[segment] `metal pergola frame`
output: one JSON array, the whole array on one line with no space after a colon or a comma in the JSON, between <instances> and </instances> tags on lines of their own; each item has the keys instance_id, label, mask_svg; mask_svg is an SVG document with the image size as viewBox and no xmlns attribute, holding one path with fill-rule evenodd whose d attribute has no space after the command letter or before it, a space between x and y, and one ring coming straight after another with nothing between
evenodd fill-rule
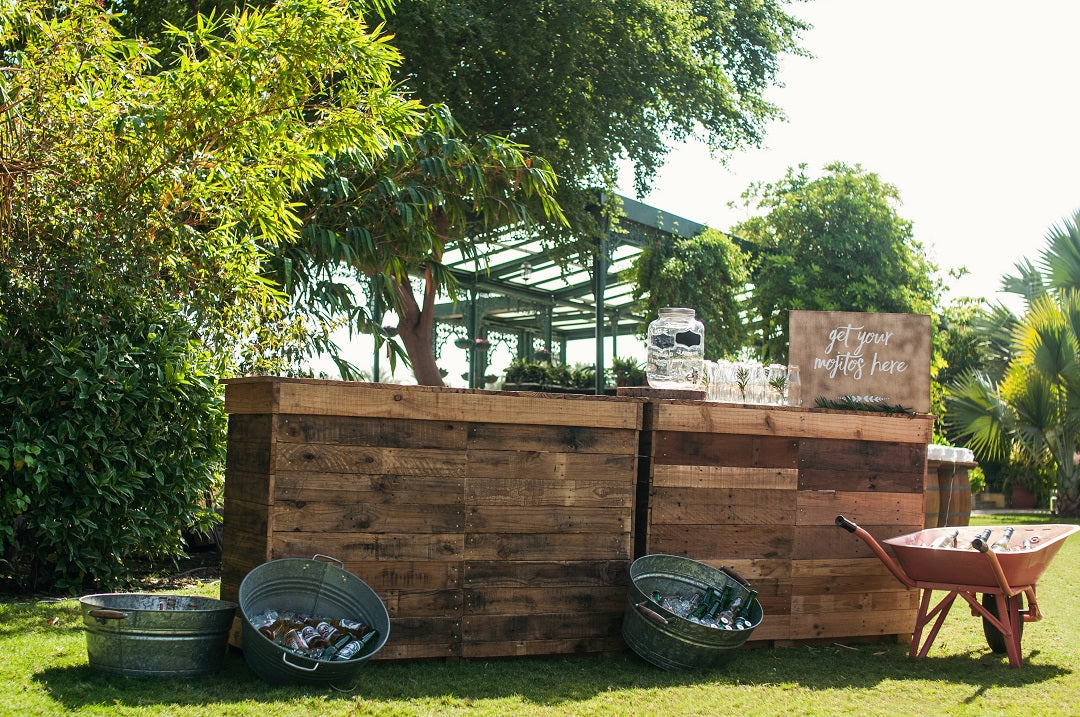
<instances>
[{"instance_id":1,"label":"metal pergola frame","mask_svg":"<svg viewBox=\"0 0 1080 717\"><path fill-rule=\"evenodd\" d=\"M565 364L567 341L593 338L596 342L596 393L604 392L604 337L612 336L612 354L617 356L616 340L619 335L633 335L651 319L638 314L633 299L634 282L627 271L645 246L653 242L698 235L706 226L617 194L622 207L617 231L606 231L591 266L555 263L544 251L538 238L514 228L481 246L474 256L455 249L447 252L441 261L457 280L462 297L455 303L442 303L435 307L436 333L436 352L451 333L472 340L494 334L517 336L517 358L534 358L533 344L538 342L550 352L557 346L559 359ZM485 361L470 352L469 387L482 386ZM603 290L597 293L595 277L599 277Z\"/></svg>"}]
</instances>

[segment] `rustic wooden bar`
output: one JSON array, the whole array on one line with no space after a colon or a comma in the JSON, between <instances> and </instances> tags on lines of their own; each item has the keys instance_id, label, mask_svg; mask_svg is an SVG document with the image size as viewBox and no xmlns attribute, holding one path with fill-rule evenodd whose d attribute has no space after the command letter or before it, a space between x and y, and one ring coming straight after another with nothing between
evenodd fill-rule
<instances>
[{"instance_id":1,"label":"rustic wooden bar","mask_svg":"<svg viewBox=\"0 0 1080 717\"><path fill-rule=\"evenodd\" d=\"M643 400L450 389L266 377L227 381L226 398L229 427L224 509L222 598L236 601L243 576L257 565L276 558L333 555L380 594L391 616L391 638L374 659L477 657L616 651L624 648L619 633L631 557L635 482Z\"/></svg>"},{"instance_id":2,"label":"rustic wooden bar","mask_svg":"<svg viewBox=\"0 0 1080 717\"><path fill-rule=\"evenodd\" d=\"M221 596L236 601L243 576L266 560L332 555L376 590L390 611L392 636L375 659L514 656L624 650L620 632L632 558L651 553L677 554L736 569L758 589L766 617L752 641L782 644L806 640L904 636L914 626L917 595L901 586L862 542L832 524L841 512L870 530L880 540L924 527L924 478L931 417L721 404L701 401L484 391L255 376L226 382L229 429L225 492Z\"/></svg>"},{"instance_id":3,"label":"rustic wooden bar","mask_svg":"<svg viewBox=\"0 0 1080 717\"><path fill-rule=\"evenodd\" d=\"M905 590L863 543L833 524L839 513L861 524L879 540L922 529L924 518L924 473L933 417L721 404L692 401L651 401L645 408L642 465L648 491L639 488L637 554L671 553L733 568L757 588L766 619L753 635L751 642L781 644L804 640L909 636L917 615L917 592Z\"/></svg>"}]
</instances>

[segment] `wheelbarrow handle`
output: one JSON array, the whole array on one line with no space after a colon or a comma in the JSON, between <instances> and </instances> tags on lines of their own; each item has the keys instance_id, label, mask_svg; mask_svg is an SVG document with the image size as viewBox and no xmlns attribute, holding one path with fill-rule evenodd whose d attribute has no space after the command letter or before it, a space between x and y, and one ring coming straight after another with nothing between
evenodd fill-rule
<instances>
[{"instance_id":1,"label":"wheelbarrow handle","mask_svg":"<svg viewBox=\"0 0 1080 717\"><path fill-rule=\"evenodd\" d=\"M836 524L850 533L855 533L858 527L855 523L851 521L842 515L838 515L835 520Z\"/></svg>"},{"instance_id":2,"label":"wheelbarrow handle","mask_svg":"<svg viewBox=\"0 0 1080 717\"><path fill-rule=\"evenodd\" d=\"M854 534L866 543L876 555L899 581L910 588L916 588L916 584L893 560L872 535L862 528L842 515L838 515L835 520L836 525Z\"/></svg>"},{"instance_id":3,"label":"wheelbarrow handle","mask_svg":"<svg viewBox=\"0 0 1080 717\"><path fill-rule=\"evenodd\" d=\"M981 538L977 537L971 543L972 547L987 556L998 584L1005 596L1010 597L1024 591L1023 587L1016 589L1010 586L998 559L997 554L992 550L987 542Z\"/></svg>"}]
</instances>

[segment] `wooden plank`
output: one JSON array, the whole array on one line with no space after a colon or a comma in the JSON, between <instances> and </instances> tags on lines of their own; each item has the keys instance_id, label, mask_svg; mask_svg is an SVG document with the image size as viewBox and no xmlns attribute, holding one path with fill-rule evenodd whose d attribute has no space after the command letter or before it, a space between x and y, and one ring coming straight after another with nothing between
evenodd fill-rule
<instances>
[{"instance_id":1,"label":"wooden plank","mask_svg":"<svg viewBox=\"0 0 1080 717\"><path fill-rule=\"evenodd\" d=\"M836 411L821 409L740 406L710 402L664 402L655 406L647 430L801 438L848 439L910 443L926 445L931 442L933 417L928 415L871 414L863 412Z\"/></svg>"},{"instance_id":2,"label":"wooden plank","mask_svg":"<svg viewBox=\"0 0 1080 717\"><path fill-rule=\"evenodd\" d=\"M462 588L462 565L460 561L402 561L390 560L358 561L343 561L344 569L359 577L379 594L392 590L411 591L425 591L458 589Z\"/></svg>"},{"instance_id":3,"label":"wooden plank","mask_svg":"<svg viewBox=\"0 0 1080 717\"><path fill-rule=\"evenodd\" d=\"M271 414L239 414L234 416L229 416L228 421L227 438L228 442L242 442L268 445L275 440L273 418Z\"/></svg>"},{"instance_id":4,"label":"wooden plank","mask_svg":"<svg viewBox=\"0 0 1080 717\"><path fill-rule=\"evenodd\" d=\"M465 472L466 457L461 451L434 449L411 449L353 446L338 446L327 444L305 444L281 443L277 446L277 466L280 471L318 472L352 474L425 475L464 476Z\"/></svg>"},{"instance_id":5,"label":"wooden plank","mask_svg":"<svg viewBox=\"0 0 1080 717\"><path fill-rule=\"evenodd\" d=\"M261 376L238 379L226 379L221 381L225 386L225 410L227 414L270 414L276 411L278 404L278 387L280 380L276 377Z\"/></svg>"},{"instance_id":6,"label":"wooden plank","mask_svg":"<svg viewBox=\"0 0 1080 717\"><path fill-rule=\"evenodd\" d=\"M917 611L919 603L919 590L900 590L893 592L856 592L837 594L797 595L791 597L791 614L808 614L857 611L872 612L902 610ZM913 626L914 617L910 620Z\"/></svg>"},{"instance_id":7,"label":"wooden plank","mask_svg":"<svg viewBox=\"0 0 1080 717\"><path fill-rule=\"evenodd\" d=\"M793 639L834 638L875 635L896 635L911 631L915 621L917 610L869 611L851 611L824 613L794 614L790 616L789 636Z\"/></svg>"},{"instance_id":8,"label":"wooden plank","mask_svg":"<svg viewBox=\"0 0 1080 717\"><path fill-rule=\"evenodd\" d=\"M602 535L625 534L629 536L632 517L630 509L616 510L602 507L556 506L539 505L523 506L481 506L469 505L466 511L465 528L467 533L590 533Z\"/></svg>"},{"instance_id":9,"label":"wooden plank","mask_svg":"<svg viewBox=\"0 0 1080 717\"><path fill-rule=\"evenodd\" d=\"M387 642L382 649L373 656L371 660L386 660L460 656L462 639L460 617L397 617L390 620L390 634Z\"/></svg>"},{"instance_id":10,"label":"wooden plank","mask_svg":"<svg viewBox=\"0 0 1080 717\"><path fill-rule=\"evenodd\" d=\"M543 451L504 451L468 450L468 478L483 478L517 480L524 477L553 480L574 479L587 479L597 481L618 481L632 486L636 477L636 455L558 453Z\"/></svg>"},{"instance_id":11,"label":"wooden plank","mask_svg":"<svg viewBox=\"0 0 1080 717\"><path fill-rule=\"evenodd\" d=\"M790 634L790 614L777 614L773 612L764 612L762 622L752 633L746 644L751 647L756 643L768 642L788 639Z\"/></svg>"},{"instance_id":12,"label":"wooden plank","mask_svg":"<svg viewBox=\"0 0 1080 717\"><path fill-rule=\"evenodd\" d=\"M638 430L569 425L563 426L538 425L525 423L512 423L472 422L467 425L468 448L474 450L540 451L562 453L596 453L633 455L638 448Z\"/></svg>"},{"instance_id":13,"label":"wooden plank","mask_svg":"<svg viewBox=\"0 0 1080 717\"><path fill-rule=\"evenodd\" d=\"M268 440L257 441L241 440L227 440L226 451L226 470L231 471L257 475L267 475L274 471L274 462L273 443Z\"/></svg>"},{"instance_id":14,"label":"wooden plank","mask_svg":"<svg viewBox=\"0 0 1080 717\"><path fill-rule=\"evenodd\" d=\"M463 593L460 589L442 590L391 589L377 592L386 607L391 618L398 617L446 617L461 618L463 603Z\"/></svg>"},{"instance_id":15,"label":"wooden plank","mask_svg":"<svg viewBox=\"0 0 1080 717\"><path fill-rule=\"evenodd\" d=\"M460 533L465 523L465 509L462 505L353 503L277 500L274 505L272 515L276 532L304 531L308 532L358 534L405 533L424 534L430 533L443 534Z\"/></svg>"},{"instance_id":16,"label":"wooden plank","mask_svg":"<svg viewBox=\"0 0 1080 717\"><path fill-rule=\"evenodd\" d=\"M496 642L465 643L462 650L463 656L468 659L557 655L613 653L622 652L627 649L625 643L620 636L587 637L555 640L507 640Z\"/></svg>"},{"instance_id":17,"label":"wooden plank","mask_svg":"<svg viewBox=\"0 0 1080 717\"><path fill-rule=\"evenodd\" d=\"M247 378L227 381L225 410L229 413L276 413L302 415L364 416L388 419L414 419L434 421L461 421L483 416L492 423L519 423L640 429L643 399L569 394L564 395L482 391L459 389L272 377ZM247 383L263 384L257 392L241 387Z\"/></svg>"},{"instance_id":18,"label":"wooden plank","mask_svg":"<svg viewBox=\"0 0 1080 717\"><path fill-rule=\"evenodd\" d=\"M798 443L795 439L766 436L756 436L686 432L658 431L653 433L653 465L696 465L794 469L798 467Z\"/></svg>"},{"instance_id":19,"label":"wooden plank","mask_svg":"<svg viewBox=\"0 0 1080 717\"><path fill-rule=\"evenodd\" d=\"M338 445L349 445L428 449L442 449L463 450L466 445L466 422L414 420L406 419L390 421L379 418L353 416L301 415L276 415L277 441L294 443L326 443Z\"/></svg>"},{"instance_id":20,"label":"wooden plank","mask_svg":"<svg viewBox=\"0 0 1080 717\"><path fill-rule=\"evenodd\" d=\"M233 547L228 544L234 535L245 535L252 536L257 540L261 540L264 545L268 542L272 527L270 523L270 510L266 504L255 502L250 502L237 498L227 498L223 505L222 513L223 517L222 529L223 551L231 552Z\"/></svg>"},{"instance_id":21,"label":"wooden plank","mask_svg":"<svg viewBox=\"0 0 1080 717\"><path fill-rule=\"evenodd\" d=\"M623 610L616 613L555 613L512 615L465 615L462 621L462 639L465 644L538 640L579 639L589 637L618 636L620 632Z\"/></svg>"},{"instance_id":22,"label":"wooden plank","mask_svg":"<svg viewBox=\"0 0 1080 717\"><path fill-rule=\"evenodd\" d=\"M740 489L654 488L650 496L650 502L653 521L660 524L683 524L700 525L717 523L726 524L765 524L793 525L795 521L796 493L791 491Z\"/></svg>"},{"instance_id":23,"label":"wooden plank","mask_svg":"<svg viewBox=\"0 0 1080 717\"><path fill-rule=\"evenodd\" d=\"M466 618L471 615L530 615L538 613L557 613L571 611L577 614L620 613L624 610L628 587L568 586L552 587L525 587L465 589L464 594L464 614Z\"/></svg>"},{"instance_id":24,"label":"wooden plank","mask_svg":"<svg viewBox=\"0 0 1080 717\"><path fill-rule=\"evenodd\" d=\"M275 494L278 501L307 502L334 502L344 505L372 503L377 504L424 504L465 506L465 479L460 476L426 475L364 474L301 472L279 472L275 478Z\"/></svg>"},{"instance_id":25,"label":"wooden plank","mask_svg":"<svg viewBox=\"0 0 1080 717\"><path fill-rule=\"evenodd\" d=\"M762 558L782 559L790 556L795 526L753 525L708 525L692 526L659 524L650 526L648 552L680 555L703 561Z\"/></svg>"},{"instance_id":26,"label":"wooden plank","mask_svg":"<svg viewBox=\"0 0 1080 717\"><path fill-rule=\"evenodd\" d=\"M469 477L466 481L466 500L472 506L560 506L632 508L634 499L634 487L632 483L606 480L576 479L536 479L524 476L517 479Z\"/></svg>"},{"instance_id":27,"label":"wooden plank","mask_svg":"<svg viewBox=\"0 0 1080 717\"><path fill-rule=\"evenodd\" d=\"M273 500L271 491L276 482L276 475L265 473L256 473L234 468L226 468L224 486L224 502L239 501L245 504L268 506Z\"/></svg>"},{"instance_id":28,"label":"wooden plank","mask_svg":"<svg viewBox=\"0 0 1080 717\"><path fill-rule=\"evenodd\" d=\"M540 561L554 559L572 561L578 560L629 559L631 554L629 534L554 533L471 533L465 536L464 555L466 561L504 560L515 561Z\"/></svg>"},{"instance_id":29,"label":"wooden plank","mask_svg":"<svg viewBox=\"0 0 1080 717\"><path fill-rule=\"evenodd\" d=\"M869 470L850 471L846 470L799 468L799 490L824 490L829 489L845 491L865 491L889 493L922 493L924 478L923 472L900 472Z\"/></svg>"},{"instance_id":30,"label":"wooden plank","mask_svg":"<svg viewBox=\"0 0 1080 717\"><path fill-rule=\"evenodd\" d=\"M872 592L895 592L901 584L876 557L855 559L811 560L794 560L792 566L792 596L803 595L815 595Z\"/></svg>"},{"instance_id":31,"label":"wooden plank","mask_svg":"<svg viewBox=\"0 0 1080 717\"><path fill-rule=\"evenodd\" d=\"M474 589L481 588L572 587L619 587L625 591L629 584L629 560L549 561L500 561L467 561L464 565L463 587Z\"/></svg>"},{"instance_id":32,"label":"wooden plank","mask_svg":"<svg viewBox=\"0 0 1080 717\"><path fill-rule=\"evenodd\" d=\"M875 555L871 548L862 540L834 525L798 525L795 529L795 537L792 557L797 560L831 558L850 558L871 557ZM922 529L922 523L906 525L860 525L880 542L886 539L914 532ZM882 545L889 552L889 546Z\"/></svg>"},{"instance_id":33,"label":"wooden plank","mask_svg":"<svg viewBox=\"0 0 1080 717\"><path fill-rule=\"evenodd\" d=\"M370 534L366 533L275 532L272 541L272 558L296 557L309 558L317 554L328 555L344 562L380 560L427 561L431 560L460 561L464 551L464 536L459 533L427 534L397 533Z\"/></svg>"},{"instance_id":34,"label":"wooden plank","mask_svg":"<svg viewBox=\"0 0 1080 717\"><path fill-rule=\"evenodd\" d=\"M885 493L850 491L822 491L798 491L796 524L801 525L834 525L836 517L841 514L858 523L877 525L913 525L922 520L924 515L924 499L922 493Z\"/></svg>"},{"instance_id":35,"label":"wooden plank","mask_svg":"<svg viewBox=\"0 0 1080 717\"><path fill-rule=\"evenodd\" d=\"M926 457L926 447L922 444L861 440L802 438L799 442L799 465L800 471L810 468L821 470L856 471L890 471L900 473L923 473Z\"/></svg>"},{"instance_id":36,"label":"wooden plank","mask_svg":"<svg viewBox=\"0 0 1080 717\"><path fill-rule=\"evenodd\" d=\"M741 467L725 466L653 465L652 485L656 487L749 489L766 490L796 490L800 472L796 469Z\"/></svg>"}]
</instances>

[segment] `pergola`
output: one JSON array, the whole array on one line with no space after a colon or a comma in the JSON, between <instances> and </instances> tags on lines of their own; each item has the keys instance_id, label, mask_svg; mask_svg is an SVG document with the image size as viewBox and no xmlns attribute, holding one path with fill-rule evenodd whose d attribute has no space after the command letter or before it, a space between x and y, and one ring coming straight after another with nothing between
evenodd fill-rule
<instances>
[{"instance_id":1,"label":"pergola","mask_svg":"<svg viewBox=\"0 0 1080 717\"><path fill-rule=\"evenodd\" d=\"M606 231L591 266L570 264L559 266L546 254L536 237L525 232L511 230L486 243L473 256L456 249L446 253L442 260L460 284L461 297L457 303L446 303L436 306L435 350L437 358L448 340L470 350L469 387L483 386L487 362L486 351L477 349L476 339L482 339L480 347L506 344L517 358L533 358L542 350L565 363L567 341L595 338L596 393L604 393L604 337L612 337L612 354L617 356L617 336L634 334L651 319L636 312L633 302L633 282L627 271L644 246L653 242L698 235L705 226L620 195L622 212L617 231Z\"/></svg>"}]
</instances>

